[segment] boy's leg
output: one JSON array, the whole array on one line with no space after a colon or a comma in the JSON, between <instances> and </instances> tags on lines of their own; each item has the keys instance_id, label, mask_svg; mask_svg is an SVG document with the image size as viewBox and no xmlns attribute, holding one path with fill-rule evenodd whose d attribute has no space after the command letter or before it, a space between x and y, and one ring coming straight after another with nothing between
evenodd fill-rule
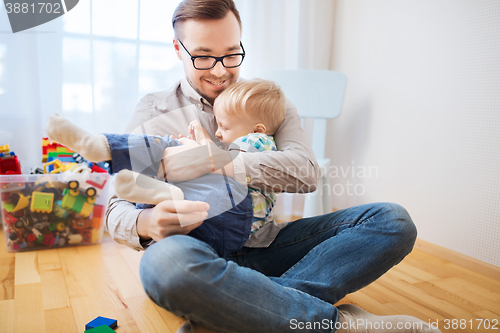
<instances>
[{"instance_id":1,"label":"boy's leg","mask_svg":"<svg viewBox=\"0 0 500 333\"><path fill-rule=\"evenodd\" d=\"M231 178L216 174L208 174L195 179L175 184L183 191L185 199L193 201L202 201L208 203L210 206L207 217L202 225L192 231L189 235L203 241L212 246L219 256L224 257L233 252L241 249L247 240L250 234L253 215L252 199L248 192L246 185L243 185Z\"/></svg>"},{"instance_id":2,"label":"boy's leg","mask_svg":"<svg viewBox=\"0 0 500 333\"><path fill-rule=\"evenodd\" d=\"M50 116L47 123L45 131L50 139L59 143L77 152L91 162L97 162L106 161L111 159L110 150L106 137L101 134L93 134L88 132L72 123L68 120L56 113Z\"/></svg>"},{"instance_id":3,"label":"boy's leg","mask_svg":"<svg viewBox=\"0 0 500 333\"><path fill-rule=\"evenodd\" d=\"M115 182L115 190L119 197L131 202L155 205L164 200L184 200L183 191L176 186L161 180L151 178L156 176L163 155L163 151L168 147L176 146L181 143L169 137L150 136L141 134L104 134L109 145L111 154L110 169L110 173L118 173Z\"/></svg>"},{"instance_id":4,"label":"boy's leg","mask_svg":"<svg viewBox=\"0 0 500 333\"><path fill-rule=\"evenodd\" d=\"M150 178L149 176L156 176L164 149L171 146L178 146L179 142L168 137L150 136L139 134L93 134L85 131L58 114L52 114L49 118L46 128L46 132L50 139L60 143L74 150L91 162L111 161L111 173L119 173L115 182L115 188L117 193L121 198L129 201L155 205L164 200L180 200L184 198L182 191L177 187L162 181Z\"/></svg>"},{"instance_id":5,"label":"boy's leg","mask_svg":"<svg viewBox=\"0 0 500 333\"><path fill-rule=\"evenodd\" d=\"M179 146L180 142L168 136L163 137L134 133L129 134L104 134L110 147L111 163L111 173L117 173L124 169L133 171L147 176L156 177L162 160L164 150L169 147Z\"/></svg>"},{"instance_id":6,"label":"boy's leg","mask_svg":"<svg viewBox=\"0 0 500 333\"><path fill-rule=\"evenodd\" d=\"M128 170L121 170L117 175L115 181L115 190L117 195L121 198L130 202L147 204L152 205L156 205L165 200L184 200L184 195L181 189L174 185Z\"/></svg>"},{"instance_id":7,"label":"boy's leg","mask_svg":"<svg viewBox=\"0 0 500 333\"><path fill-rule=\"evenodd\" d=\"M110 173L117 173L121 170L126 169L150 176L156 176L160 165L163 154L164 148L181 145L178 141L168 137L152 136L141 134L92 134L74 124L68 120L56 113L51 115L48 120L46 127L46 132L50 139L55 141L77 152L89 161L94 162L111 161L112 169Z\"/></svg>"}]
</instances>

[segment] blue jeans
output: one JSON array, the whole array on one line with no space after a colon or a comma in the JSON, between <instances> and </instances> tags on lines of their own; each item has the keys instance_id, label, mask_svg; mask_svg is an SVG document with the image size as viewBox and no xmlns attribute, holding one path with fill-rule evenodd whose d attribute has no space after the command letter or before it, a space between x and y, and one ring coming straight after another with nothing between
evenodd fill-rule
<instances>
[{"instance_id":1,"label":"blue jeans","mask_svg":"<svg viewBox=\"0 0 500 333\"><path fill-rule=\"evenodd\" d=\"M347 295L371 283L404 258L412 250L417 232L408 212L399 205L388 203L379 203L354 207L317 217L301 219L290 223L280 231L275 240L268 248L245 248L225 258L219 257L207 244L183 235L170 236L153 245L146 250L141 261L140 270L141 279L146 292L155 303L179 316L189 319L217 332L334 332L338 316L337 309L333 305ZM307 324L314 325L312 329L299 329Z\"/></svg>"},{"instance_id":2,"label":"blue jeans","mask_svg":"<svg viewBox=\"0 0 500 333\"><path fill-rule=\"evenodd\" d=\"M221 256L225 256L242 248L250 236L253 214L252 200L247 187L240 184L232 178L215 174L208 174L190 181L171 183L177 186L183 191L185 199L195 201L203 201L210 205L207 218L201 226L191 231L189 235L208 244ZM110 163L111 168L110 173L116 173L123 169L132 170L145 175L155 177L160 166L164 149L180 145L178 141L168 136L163 137L138 134L104 134L108 140L112 159ZM141 209L151 207L153 205L137 204L137 208Z\"/></svg>"}]
</instances>

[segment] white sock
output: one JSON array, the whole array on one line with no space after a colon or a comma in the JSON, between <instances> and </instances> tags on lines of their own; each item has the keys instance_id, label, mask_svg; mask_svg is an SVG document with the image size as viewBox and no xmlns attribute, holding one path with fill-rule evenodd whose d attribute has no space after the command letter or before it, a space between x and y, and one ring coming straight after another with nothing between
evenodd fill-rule
<instances>
[{"instance_id":1,"label":"white sock","mask_svg":"<svg viewBox=\"0 0 500 333\"><path fill-rule=\"evenodd\" d=\"M92 162L99 162L111 160L111 154L109 144L107 138L101 134L93 134L88 132L72 123L68 120L56 113L49 117L45 130L50 139L59 143L75 151L88 160Z\"/></svg>"},{"instance_id":2,"label":"white sock","mask_svg":"<svg viewBox=\"0 0 500 333\"><path fill-rule=\"evenodd\" d=\"M162 201L167 200L183 200L184 196L181 189L171 184L128 170L121 170L117 175L115 181L115 190L118 196L121 198L131 202L150 204L156 205Z\"/></svg>"},{"instance_id":3,"label":"white sock","mask_svg":"<svg viewBox=\"0 0 500 333\"><path fill-rule=\"evenodd\" d=\"M342 304L337 307L340 314L340 326L336 333L442 333L439 329L431 327L428 323L414 317L405 315L379 316L372 314L354 305L348 304Z\"/></svg>"}]
</instances>

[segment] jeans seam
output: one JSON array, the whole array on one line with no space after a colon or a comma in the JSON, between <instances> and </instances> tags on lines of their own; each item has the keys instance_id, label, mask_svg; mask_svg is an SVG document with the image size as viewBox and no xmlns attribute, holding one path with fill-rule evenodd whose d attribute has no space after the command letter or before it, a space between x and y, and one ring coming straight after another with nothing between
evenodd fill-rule
<instances>
[{"instance_id":1,"label":"jeans seam","mask_svg":"<svg viewBox=\"0 0 500 333\"><path fill-rule=\"evenodd\" d=\"M288 272L299 264L309 252L308 253L293 265L286 271L280 276L282 277L286 277L287 272ZM334 227L335 226L330 226L330 228L324 229L320 231L315 234L301 240L304 240L317 235ZM373 217L371 217L365 220L361 220L353 226L361 225L360 226L371 219ZM345 224L350 224L355 221L350 221L348 222L344 222L337 224L334 225L337 226ZM338 235L346 231L351 230L349 229L345 229L347 230L343 230L336 235ZM293 244L295 243L291 243L289 244Z\"/></svg>"},{"instance_id":2,"label":"jeans seam","mask_svg":"<svg viewBox=\"0 0 500 333\"><path fill-rule=\"evenodd\" d=\"M355 221L347 221L339 223L332 225L324 229L320 230L314 234L308 236L299 240L298 240L285 244L274 247L275 249L282 248L295 244L299 243L306 240L314 237L335 227L342 226L340 225L350 224L354 222ZM248 252L244 254L244 256L256 254L256 252L252 253L253 252ZM365 222L364 220L357 224L361 224ZM343 231L339 232L342 233Z\"/></svg>"}]
</instances>

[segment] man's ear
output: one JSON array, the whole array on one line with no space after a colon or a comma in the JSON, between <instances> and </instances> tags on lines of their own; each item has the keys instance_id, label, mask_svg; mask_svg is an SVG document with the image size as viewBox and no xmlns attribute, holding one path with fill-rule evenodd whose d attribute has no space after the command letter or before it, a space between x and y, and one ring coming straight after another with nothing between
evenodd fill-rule
<instances>
[{"instance_id":1,"label":"man's ear","mask_svg":"<svg viewBox=\"0 0 500 333\"><path fill-rule=\"evenodd\" d=\"M178 58L178 59L182 60L181 53L181 51L179 43L177 39L175 37L173 40L173 44L175 52Z\"/></svg>"},{"instance_id":2,"label":"man's ear","mask_svg":"<svg viewBox=\"0 0 500 333\"><path fill-rule=\"evenodd\" d=\"M260 133L265 134L266 132L266 127L263 123L259 123L255 125L254 129L254 133Z\"/></svg>"}]
</instances>

